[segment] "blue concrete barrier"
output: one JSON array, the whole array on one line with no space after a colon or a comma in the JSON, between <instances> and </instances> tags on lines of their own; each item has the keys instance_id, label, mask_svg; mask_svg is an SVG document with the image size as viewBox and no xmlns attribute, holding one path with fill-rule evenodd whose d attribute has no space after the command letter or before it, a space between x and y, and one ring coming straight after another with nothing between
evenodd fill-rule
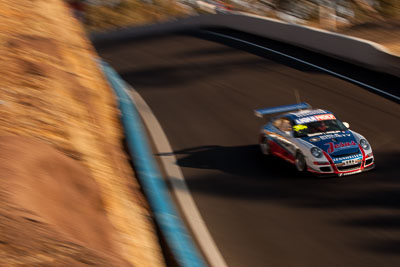
<instances>
[{"instance_id":1,"label":"blue concrete barrier","mask_svg":"<svg viewBox=\"0 0 400 267\"><path fill-rule=\"evenodd\" d=\"M137 174L156 220L163 235L174 257L179 265L183 267L201 267L206 266L204 261L197 250L185 227L180 219L169 194L168 189L161 175L153 156L137 110L130 98L126 84L112 68L103 61L99 61L100 64L109 83L114 90L119 102L119 108L122 114L122 121L124 128L128 148Z\"/></svg>"}]
</instances>

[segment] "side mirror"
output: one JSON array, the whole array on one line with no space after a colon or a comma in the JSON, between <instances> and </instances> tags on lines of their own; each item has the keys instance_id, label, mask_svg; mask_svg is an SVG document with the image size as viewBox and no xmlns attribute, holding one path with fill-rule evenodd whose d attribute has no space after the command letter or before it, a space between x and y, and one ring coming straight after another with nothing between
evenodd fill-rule
<instances>
[{"instance_id":1,"label":"side mirror","mask_svg":"<svg viewBox=\"0 0 400 267\"><path fill-rule=\"evenodd\" d=\"M343 124L345 127L349 129L350 127L349 123L345 122L343 122Z\"/></svg>"}]
</instances>

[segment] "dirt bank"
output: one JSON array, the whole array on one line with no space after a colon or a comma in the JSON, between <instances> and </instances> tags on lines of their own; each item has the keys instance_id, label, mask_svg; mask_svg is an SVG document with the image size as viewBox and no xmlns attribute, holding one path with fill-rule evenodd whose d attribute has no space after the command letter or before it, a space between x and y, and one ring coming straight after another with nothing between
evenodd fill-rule
<instances>
[{"instance_id":1,"label":"dirt bank","mask_svg":"<svg viewBox=\"0 0 400 267\"><path fill-rule=\"evenodd\" d=\"M347 35L365 39L378 43L384 46L392 53L400 56L400 19L391 19L384 21L378 21L360 24L345 28L342 28L339 32Z\"/></svg>"},{"instance_id":2,"label":"dirt bank","mask_svg":"<svg viewBox=\"0 0 400 267\"><path fill-rule=\"evenodd\" d=\"M0 138L0 230L1 249L0 254L0 262L2 266L9 264L45 264L71 266L88 264L93 265L116 266L132 266L118 255L115 245L112 241L113 230L105 211L98 185L83 166L50 146L27 137L4 137Z\"/></svg>"},{"instance_id":3,"label":"dirt bank","mask_svg":"<svg viewBox=\"0 0 400 267\"><path fill-rule=\"evenodd\" d=\"M8 204L0 203L7 210L0 211L0 225L7 225L0 230L6 234L19 233L18 240L25 238L26 242L15 241L17 246L22 244L19 250L14 250L13 239L0 240L1 260L20 256L22 263L29 265L36 260L46 259L50 261L57 259L56 250L68 251L78 255L87 255L100 265L102 261L95 259L109 249L103 246L111 246L111 259L117 254L115 261L122 264L129 263L135 266L163 266L164 264L151 215L122 147L122 132L118 112L113 94L94 60L96 56L79 23L71 17L70 12L61 0L38 0L34 1L0 0L0 136L25 136L50 146L74 161L84 169L85 174L74 175L68 178L67 169L62 162L51 164L63 167L51 169L52 175L47 175L45 184L42 189L35 177L37 169L25 169L32 177L18 178L21 183L27 183L31 189L25 199L22 192L19 197ZM90 199L84 210L65 212L79 202L71 198L84 199L71 187L82 184L86 188L96 183L101 200ZM82 235L83 230L75 231L82 221L85 229L101 224L100 231L95 231ZM63 223L58 214L75 214L75 224ZM18 215L22 208L27 213L37 217L41 224L37 224ZM31 252L32 244L45 244L46 248L39 253ZM68 192L55 201L46 202L46 198L55 197L53 190L58 190L59 195ZM13 178L12 173L0 172L2 182ZM56 182L50 179L61 179L65 190L55 189ZM41 147L25 151L35 154L42 155ZM88 211L101 201L103 209ZM64 207L64 211L58 210L58 204L72 203ZM48 159L34 159L44 165ZM9 185L5 183L1 187L6 193ZM96 214L93 220L84 214ZM4 152L0 150L1 157L9 157ZM47 207L42 207L44 203L54 203ZM40 195L40 200L32 195ZM68 241L70 237L76 241ZM43 173L50 171L43 169Z\"/></svg>"}]
</instances>

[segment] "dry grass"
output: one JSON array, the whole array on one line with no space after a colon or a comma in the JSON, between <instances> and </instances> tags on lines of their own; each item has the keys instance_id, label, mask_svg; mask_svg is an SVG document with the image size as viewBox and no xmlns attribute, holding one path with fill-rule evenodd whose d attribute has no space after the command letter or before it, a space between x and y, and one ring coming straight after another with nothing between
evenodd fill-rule
<instances>
[{"instance_id":1,"label":"dry grass","mask_svg":"<svg viewBox=\"0 0 400 267\"><path fill-rule=\"evenodd\" d=\"M123 3L115 7L103 6L97 6L87 5L85 24L86 28L90 31L102 31L120 27L152 23L166 20L170 18L182 17L187 15L187 11L186 11L174 1L170 0L164 0L154 1L154 4L145 3L145 2L137 0L125 0Z\"/></svg>"}]
</instances>

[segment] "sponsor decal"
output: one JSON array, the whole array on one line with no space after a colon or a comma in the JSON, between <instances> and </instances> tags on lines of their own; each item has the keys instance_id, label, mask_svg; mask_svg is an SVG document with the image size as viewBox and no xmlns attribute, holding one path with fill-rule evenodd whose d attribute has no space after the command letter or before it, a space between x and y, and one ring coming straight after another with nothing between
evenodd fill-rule
<instances>
[{"instance_id":1,"label":"sponsor decal","mask_svg":"<svg viewBox=\"0 0 400 267\"><path fill-rule=\"evenodd\" d=\"M331 120L336 119L334 115L332 114L321 114L319 115L309 116L297 119L294 121L298 124L301 124L318 121L327 120Z\"/></svg>"},{"instance_id":2,"label":"sponsor decal","mask_svg":"<svg viewBox=\"0 0 400 267\"><path fill-rule=\"evenodd\" d=\"M332 120L336 119L334 115L332 114L324 114L322 115L316 115L313 117L317 118L315 119L319 121L324 120Z\"/></svg>"},{"instance_id":3,"label":"sponsor decal","mask_svg":"<svg viewBox=\"0 0 400 267\"><path fill-rule=\"evenodd\" d=\"M349 160L355 159L359 159L362 158L362 154L358 154L354 155L348 156L337 158L333 158L333 160L335 163L338 162Z\"/></svg>"},{"instance_id":4,"label":"sponsor decal","mask_svg":"<svg viewBox=\"0 0 400 267\"><path fill-rule=\"evenodd\" d=\"M351 175L363 172L360 170L356 170L358 171L343 173L342 175L344 176Z\"/></svg>"},{"instance_id":5,"label":"sponsor decal","mask_svg":"<svg viewBox=\"0 0 400 267\"><path fill-rule=\"evenodd\" d=\"M320 110L316 110L308 112L301 114L294 114L296 117L301 118L301 117L305 117L318 114L326 114L327 112L323 110L319 109Z\"/></svg>"},{"instance_id":6,"label":"sponsor decal","mask_svg":"<svg viewBox=\"0 0 400 267\"><path fill-rule=\"evenodd\" d=\"M319 137L323 140L326 140L335 138L350 137L351 137L351 134L347 133L349 134L341 134L335 133L337 134L332 134L322 135Z\"/></svg>"},{"instance_id":7,"label":"sponsor decal","mask_svg":"<svg viewBox=\"0 0 400 267\"><path fill-rule=\"evenodd\" d=\"M332 153L339 150L345 149L352 146L357 146L356 142L352 141L350 142L341 142L337 144L335 144L332 142L330 142L323 145L325 145L329 146L327 151L328 153Z\"/></svg>"},{"instance_id":8,"label":"sponsor decal","mask_svg":"<svg viewBox=\"0 0 400 267\"><path fill-rule=\"evenodd\" d=\"M321 139L318 137L312 137L314 138L310 138L309 141L312 142L319 142Z\"/></svg>"},{"instance_id":9,"label":"sponsor decal","mask_svg":"<svg viewBox=\"0 0 400 267\"><path fill-rule=\"evenodd\" d=\"M299 118L301 119L297 119L294 121L298 124L302 124L312 122L314 122L318 120L313 116L308 116L310 117Z\"/></svg>"},{"instance_id":10,"label":"sponsor decal","mask_svg":"<svg viewBox=\"0 0 400 267\"><path fill-rule=\"evenodd\" d=\"M357 170L357 171L348 172L344 173L338 173L338 175L339 177L351 175L363 172L361 170Z\"/></svg>"}]
</instances>

